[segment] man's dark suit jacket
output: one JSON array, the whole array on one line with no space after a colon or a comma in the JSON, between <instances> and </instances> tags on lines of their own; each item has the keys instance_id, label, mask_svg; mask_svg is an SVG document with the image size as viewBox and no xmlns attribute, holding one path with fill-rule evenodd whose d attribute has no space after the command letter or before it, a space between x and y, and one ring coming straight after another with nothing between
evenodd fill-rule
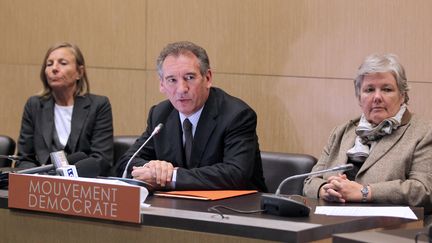
<instances>
[{"instance_id":1,"label":"man's dark suit jacket","mask_svg":"<svg viewBox=\"0 0 432 243\"><path fill-rule=\"evenodd\" d=\"M120 159L117 164L117 173L120 177L128 161L149 136L155 127L160 123L164 124L163 129L146 145L132 162L129 171L131 171L133 165L142 165L151 160L164 160L172 163L174 167L179 167L177 171L176 190L233 189L256 189L262 191L267 191L264 181L261 159L256 130L257 120L256 113L245 103L239 99L231 96L217 88L211 88L210 93L198 122L194 137L191 156L192 168L187 168L184 157L181 124L178 111L173 107L171 103L167 100L151 108L147 123L147 129L135 143Z\"/></svg>"},{"instance_id":2,"label":"man's dark suit jacket","mask_svg":"<svg viewBox=\"0 0 432 243\"><path fill-rule=\"evenodd\" d=\"M101 174L106 175L112 165L113 157L113 131L111 106L108 97L89 94L75 98L71 124L71 132L65 148L65 153L70 154L77 152L83 152L89 156L95 158L101 167ZM18 141L18 155L24 156L28 160L32 162L37 166L43 164L50 163L49 154L54 151L52 147L53 141L53 132L55 128L54 121L54 100L52 97L45 99L38 96L33 96L28 99L24 109L20 134Z\"/></svg>"}]
</instances>

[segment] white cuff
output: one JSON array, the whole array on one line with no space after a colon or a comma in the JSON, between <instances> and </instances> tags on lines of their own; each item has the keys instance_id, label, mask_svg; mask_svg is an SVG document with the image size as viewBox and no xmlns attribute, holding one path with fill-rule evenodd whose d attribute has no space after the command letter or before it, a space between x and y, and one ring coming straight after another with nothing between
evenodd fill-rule
<instances>
[{"instance_id":1,"label":"white cuff","mask_svg":"<svg viewBox=\"0 0 432 243\"><path fill-rule=\"evenodd\" d=\"M171 181L170 183L170 187L173 191L175 188L177 176L177 168L174 168Z\"/></svg>"}]
</instances>

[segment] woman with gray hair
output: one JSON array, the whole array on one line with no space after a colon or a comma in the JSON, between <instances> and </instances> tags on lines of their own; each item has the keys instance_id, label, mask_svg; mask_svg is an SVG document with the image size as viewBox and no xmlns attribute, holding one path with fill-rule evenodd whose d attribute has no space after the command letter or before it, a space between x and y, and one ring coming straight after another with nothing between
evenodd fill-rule
<instances>
[{"instance_id":1,"label":"woman with gray hair","mask_svg":"<svg viewBox=\"0 0 432 243\"><path fill-rule=\"evenodd\" d=\"M426 210L432 209L431 197L432 193L432 123L419 118L407 109L408 95L408 87L404 69L394 54L379 55L375 54L367 57L359 69L354 83L355 91L362 113L360 117L334 129L325 148L319 160L311 171L316 171L344 164L350 163L354 165L354 169L343 174L325 174L321 176L310 177L305 180L304 193L307 197L321 198L327 201L344 202L368 202L397 204L415 206L424 206Z\"/></svg>"}]
</instances>

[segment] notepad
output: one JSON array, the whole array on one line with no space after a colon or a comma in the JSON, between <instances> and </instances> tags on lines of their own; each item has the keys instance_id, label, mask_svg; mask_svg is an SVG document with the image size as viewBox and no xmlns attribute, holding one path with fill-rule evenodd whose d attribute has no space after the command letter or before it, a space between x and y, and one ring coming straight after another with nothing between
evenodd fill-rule
<instances>
[{"instance_id":1,"label":"notepad","mask_svg":"<svg viewBox=\"0 0 432 243\"><path fill-rule=\"evenodd\" d=\"M255 190L201 190L199 191L172 191L164 192L158 191L154 193L154 195L164 197L181 198L201 200L217 200L222 199L239 196L251 194L258 192Z\"/></svg>"}]
</instances>

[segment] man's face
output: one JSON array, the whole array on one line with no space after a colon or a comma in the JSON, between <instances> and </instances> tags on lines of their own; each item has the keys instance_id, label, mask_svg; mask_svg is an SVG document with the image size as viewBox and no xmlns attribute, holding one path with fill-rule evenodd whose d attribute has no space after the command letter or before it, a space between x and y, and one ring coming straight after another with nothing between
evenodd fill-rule
<instances>
[{"instance_id":1,"label":"man's face","mask_svg":"<svg viewBox=\"0 0 432 243\"><path fill-rule=\"evenodd\" d=\"M198 111L205 103L209 95L209 91L212 84L212 75L211 70L207 70L205 76L201 75L200 70L199 61L197 57L191 53L185 53L178 56L171 55L166 57L162 65L162 72L163 74L160 80L160 91L165 94L175 108L180 112L188 116Z\"/></svg>"}]
</instances>

